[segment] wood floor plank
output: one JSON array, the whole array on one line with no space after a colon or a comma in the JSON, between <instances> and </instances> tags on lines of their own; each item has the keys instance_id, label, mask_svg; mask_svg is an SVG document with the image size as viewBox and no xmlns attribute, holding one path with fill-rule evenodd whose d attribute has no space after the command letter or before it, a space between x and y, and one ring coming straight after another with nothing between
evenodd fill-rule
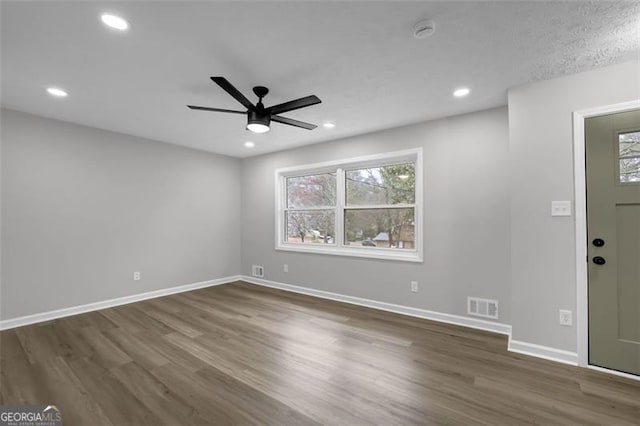
<instances>
[{"instance_id":1,"label":"wood floor plank","mask_svg":"<svg viewBox=\"0 0 640 426\"><path fill-rule=\"evenodd\" d=\"M194 356L183 348L172 344L163 337L167 335L151 335L144 333L140 333L135 336L144 344L164 358L169 359L171 363L179 366L186 372L192 373L200 369L205 368L208 364Z\"/></svg>"},{"instance_id":2,"label":"wood floor plank","mask_svg":"<svg viewBox=\"0 0 640 426\"><path fill-rule=\"evenodd\" d=\"M103 331L117 327L113 322L103 315L103 311L96 311L94 312L90 312L83 314L66 317L60 320L74 329L81 329L87 327L91 327L100 331Z\"/></svg>"},{"instance_id":3,"label":"wood floor plank","mask_svg":"<svg viewBox=\"0 0 640 426\"><path fill-rule=\"evenodd\" d=\"M129 329L133 333L140 332L158 335L167 334L175 331L175 330L161 322L145 314L144 312L138 304L135 304L112 308L118 319L111 319L121 328ZM111 314L105 312L105 316L109 316Z\"/></svg>"},{"instance_id":4,"label":"wood floor plank","mask_svg":"<svg viewBox=\"0 0 640 426\"><path fill-rule=\"evenodd\" d=\"M23 348L30 363L34 364L45 361L60 355L60 348L55 339L55 335L53 332L51 322L44 324L36 324L15 329L15 332Z\"/></svg>"},{"instance_id":5,"label":"wood floor plank","mask_svg":"<svg viewBox=\"0 0 640 426\"><path fill-rule=\"evenodd\" d=\"M159 352L141 340L138 333L133 334L121 329L114 329L103 332L103 335L112 342L124 353L132 360L149 370L166 364L170 362L168 358L164 356Z\"/></svg>"},{"instance_id":6,"label":"wood floor plank","mask_svg":"<svg viewBox=\"0 0 640 426\"><path fill-rule=\"evenodd\" d=\"M371 424L398 425L525 425L529 424L588 425L640 425L640 382L506 351L506 336L237 282L127 305L0 332L0 402L4 404L61 404L67 425L176 424L366 425Z\"/></svg>"},{"instance_id":7,"label":"wood floor plank","mask_svg":"<svg viewBox=\"0 0 640 426\"><path fill-rule=\"evenodd\" d=\"M207 384L212 391L212 396L217 400L227 401L235 410L242 412L257 424L281 424L310 425L318 425L319 423L313 420L274 398L214 368L205 368L196 372L198 379Z\"/></svg>"},{"instance_id":8,"label":"wood floor plank","mask_svg":"<svg viewBox=\"0 0 640 426\"><path fill-rule=\"evenodd\" d=\"M26 354L19 339L17 335L16 330L7 330L1 334L0 345L0 358L26 357Z\"/></svg>"},{"instance_id":9,"label":"wood floor plank","mask_svg":"<svg viewBox=\"0 0 640 426\"><path fill-rule=\"evenodd\" d=\"M194 380L196 377L195 372L186 375L184 369L171 363L153 370L151 373L162 383L176 393L183 396L194 409L198 412L200 417L208 419L210 424L228 425L249 423L248 418L245 414L240 411L235 409L226 402L215 399L211 397L211 391L210 387L198 380ZM210 368L208 365L202 368Z\"/></svg>"},{"instance_id":10,"label":"wood floor plank","mask_svg":"<svg viewBox=\"0 0 640 426\"><path fill-rule=\"evenodd\" d=\"M83 328L74 328L69 322L59 321L54 321L51 325L58 347L58 351L60 355L67 360L78 359L90 356L93 354L94 350L90 344L82 335Z\"/></svg>"},{"instance_id":11,"label":"wood floor plank","mask_svg":"<svg viewBox=\"0 0 640 426\"><path fill-rule=\"evenodd\" d=\"M66 360L60 356L46 361L40 370L40 385L46 393L46 405L52 404L65 409L63 410L64 422L67 424L91 424L112 425L111 420L107 417L102 408L83 386L81 382L69 366Z\"/></svg>"},{"instance_id":12,"label":"wood floor plank","mask_svg":"<svg viewBox=\"0 0 640 426\"><path fill-rule=\"evenodd\" d=\"M203 334L203 332L198 329L198 325L185 320L185 318L177 313L166 312L155 308L145 309L145 314L151 317L173 329L189 337L195 337Z\"/></svg>"},{"instance_id":13,"label":"wood floor plank","mask_svg":"<svg viewBox=\"0 0 640 426\"><path fill-rule=\"evenodd\" d=\"M178 394L171 386L167 386L157 379L149 370L133 362L112 369L111 371L116 378L152 412L161 419L164 424L206 424L207 420L189 403L188 399L183 395Z\"/></svg>"},{"instance_id":14,"label":"wood floor plank","mask_svg":"<svg viewBox=\"0 0 640 426\"><path fill-rule=\"evenodd\" d=\"M6 404L26 405L29 404L39 404L35 401L45 401L49 398L43 387L39 377L41 370L40 365L31 363L26 355L22 357L2 357L0 360L0 370L2 383L0 387L3 394L3 399ZM6 332L2 332L3 340Z\"/></svg>"},{"instance_id":15,"label":"wood floor plank","mask_svg":"<svg viewBox=\"0 0 640 426\"><path fill-rule=\"evenodd\" d=\"M93 397L113 424L118 425L154 425L163 424L162 420L153 413L108 370L89 359L71 360L69 365L84 387ZM70 409L74 407L63 407Z\"/></svg>"},{"instance_id":16,"label":"wood floor plank","mask_svg":"<svg viewBox=\"0 0 640 426\"><path fill-rule=\"evenodd\" d=\"M115 344L102 333L98 330L91 327L85 327L79 332L92 349L93 353L90 355L90 359L107 369L116 366L125 364L133 360Z\"/></svg>"}]
</instances>

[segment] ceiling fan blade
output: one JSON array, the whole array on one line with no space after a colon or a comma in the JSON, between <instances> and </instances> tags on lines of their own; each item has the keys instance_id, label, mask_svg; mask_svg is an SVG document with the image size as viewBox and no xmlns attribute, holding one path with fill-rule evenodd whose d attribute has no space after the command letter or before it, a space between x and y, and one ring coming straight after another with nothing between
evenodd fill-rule
<instances>
[{"instance_id":1,"label":"ceiling fan blade","mask_svg":"<svg viewBox=\"0 0 640 426\"><path fill-rule=\"evenodd\" d=\"M280 123L311 130L315 129L317 126L313 124L308 123L293 119L274 115L271 116L271 121L279 122Z\"/></svg>"},{"instance_id":2,"label":"ceiling fan blade","mask_svg":"<svg viewBox=\"0 0 640 426\"><path fill-rule=\"evenodd\" d=\"M256 108L246 97L227 80L223 77L211 77L212 82L213 81L249 110L255 110Z\"/></svg>"},{"instance_id":3,"label":"ceiling fan blade","mask_svg":"<svg viewBox=\"0 0 640 426\"><path fill-rule=\"evenodd\" d=\"M278 114L294 110L321 103L321 101L318 97L314 95L309 96L290 101L284 103L269 107L268 110L273 114Z\"/></svg>"},{"instance_id":4,"label":"ceiling fan blade","mask_svg":"<svg viewBox=\"0 0 640 426\"><path fill-rule=\"evenodd\" d=\"M225 109L214 108L197 106L189 105L187 105L189 109L196 110L209 111L218 112L231 113L242 114L246 114L246 111L241 111Z\"/></svg>"}]
</instances>

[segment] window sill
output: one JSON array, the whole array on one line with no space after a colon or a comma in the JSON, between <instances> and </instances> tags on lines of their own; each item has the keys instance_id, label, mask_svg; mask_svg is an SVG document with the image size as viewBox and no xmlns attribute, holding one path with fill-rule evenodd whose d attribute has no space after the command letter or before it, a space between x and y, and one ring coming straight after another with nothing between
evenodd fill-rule
<instances>
[{"instance_id":1,"label":"window sill","mask_svg":"<svg viewBox=\"0 0 640 426\"><path fill-rule=\"evenodd\" d=\"M346 247L328 246L319 246L281 243L274 248L279 251L285 251L301 253L308 253L329 255L375 259L397 261L420 263L423 261L422 256L418 251L410 250L399 252L396 250L372 249L366 249Z\"/></svg>"}]
</instances>

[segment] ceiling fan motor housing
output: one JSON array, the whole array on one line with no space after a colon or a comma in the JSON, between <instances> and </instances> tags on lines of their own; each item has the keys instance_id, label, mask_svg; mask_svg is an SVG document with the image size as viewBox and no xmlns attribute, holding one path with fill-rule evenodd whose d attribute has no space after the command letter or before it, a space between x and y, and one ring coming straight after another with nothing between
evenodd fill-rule
<instances>
[{"instance_id":1,"label":"ceiling fan motor housing","mask_svg":"<svg viewBox=\"0 0 640 426\"><path fill-rule=\"evenodd\" d=\"M268 127L270 124L270 117L268 113L265 113L264 108L261 108L257 111L251 110L248 111L248 124L260 124L264 125Z\"/></svg>"}]
</instances>

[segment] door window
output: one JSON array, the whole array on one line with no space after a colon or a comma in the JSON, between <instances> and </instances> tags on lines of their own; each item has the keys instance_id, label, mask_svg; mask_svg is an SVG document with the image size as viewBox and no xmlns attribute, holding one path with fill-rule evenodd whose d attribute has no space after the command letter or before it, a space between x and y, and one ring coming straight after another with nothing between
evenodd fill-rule
<instances>
[{"instance_id":1,"label":"door window","mask_svg":"<svg viewBox=\"0 0 640 426\"><path fill-rule=\"evenodd\" d=\"M640 131L633 132L620 133L618 137L619 155L619 179L621 183L640 183Z\"/></svg>"}]
</instances>

